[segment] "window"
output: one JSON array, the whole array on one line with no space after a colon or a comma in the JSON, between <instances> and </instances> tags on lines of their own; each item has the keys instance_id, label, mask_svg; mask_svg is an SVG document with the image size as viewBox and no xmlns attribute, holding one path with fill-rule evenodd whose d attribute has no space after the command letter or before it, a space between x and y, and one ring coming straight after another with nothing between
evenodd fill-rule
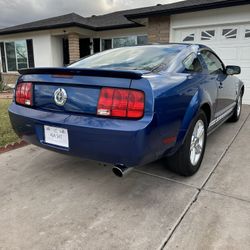
<instances>
[{"instance_id":1,"label":"window","mask_svg":"<svg viewBox=\"0 0 250 250\"><path fill-rule=\"evenodd\" d=\"M200 62L199 60L193 52L192 54L190 54L185 60L184 58L183 64L185 68L185 71L190 72L200 72L202 71L202 67Z\"/></svg>"},{"instance_id":2,"label":"window","mask_svg":"<svg viewBox=\"0 0 250 250\"><path fill-rule=\"evenodd\" d=\"M1 58L3 66L3 68L2 66L4 72L11 71L15 71L26 68L30 67L34 67L34 63L33 48L32 40L28 39L30 40L23 40L0 43L1 54Z\"/></svg>"},{"instance_id":3,"label":"window","mask_svg":"<svg viewBox=\"0 0 250 250\"><path fill-rule=\"evenodd\" d=\"M148 44L148 38L145 34L144 36L137 36L137 45L144 45Z\"/></svg>"},{"instance_id":4,"label":"window","mask_svg":"<svg viewBox=\"0 0 250 250\"><path fill-rule=\"evenodd\" d=\"M16 45L16 51L17 67L19 69L28 68L28 54L27 50L26 41L19 41L15 43Z\"/></svg>"},{"instance_id":5,"label":"window","mask_svg":"<svg viewBox=\"0 0 250 250\"><path fill-rule=\"evenodd\" d=\"M237 29L223 29L222 32L222 36L227 39L235 39L237 36Z\"/></svg>"},{"instance_id":6,"label":"window","mask_svg":"<svg viewBox=\"0 0 250 250\"><path fill-rule=\"evenodd\" d=\"M207 31L202 31L201 34L201 40L204 40L209 41L214 39L215 37L215 30L205 30Z\"/></svg>"},{"instance_id":7,"label":"window","mask_svg":"<svg viewBox=\"0 0 250 250\"><path fill-rule=\"evenodd\" d=\"M113 41L113 48L116 48L130 46L135 46L137 42L136 40L136 36L128 36L130 37L126 37L114 38Z\"/></svg>"},{"instance_id":8,"label":"window","mask_svg":"<svg viewBox=\"0 0 250 250\"><path fill-rule=\"evenodd\" d=\"M7 63L8 71L17 71L16 57L15 48L15 43L13 42L7 42L9 43L5 43L6 51Z\"/></svg>"},{"instance_id":9,"label":"window","mask_svg":"<svg viewBox=\"0 0 250 250\"><path fill-rule=\"evenodd\" d=\"M171 64L174 59L182 49L182 46L172 45L167 45L163 46L150 46L127 47L119 48L112 50L108 50L83 59L69 66L69 67L82 68L108 69L131 70L146 70L156 72L165 71Z\"/></svg>"},{"instance_id":10,"label":"window","mask_svg":"<svg viewBox=\"0 0 250 250\"><path fill-rule=\"evenodd\" d=\"M205 62L207 67L210 74L216 74L223 73L224 71L224 67L222 63L216 55L209 51L205 50L203 50L202 52L201 50L201 55Z\"/></svg>"},{"instance_id":11,"label":"window","mask_svg":"<svg viewBox=\"0 0 250 250\"><path fill-rule=\"evenodd\" d=\"M183 43L184 42L194 41L195 34L194 33L187 36L183 39Z\"/></svg>"},{"instance_id":12,"label":"window","mask_svg":"<svg viewBox=\"0 0 250 250\"><path fill-rule=\"evenodd\" d=\"M107 39L102 39L102 51L113 48L118 48L123 47L140 45L144 45L148 43L148 37L145 35L142 35L138 36L134 36L118 37Z\"/></svg>"},{"instance_id":13,"label":"window","mask_svg":"<svg viewBox=\"0 0 250 250\"><path fill-rule=\"evenodd\" d=\"M250 29L246 29L245 32L245 38L250 38Z\"/></svg>"}]
</instances>

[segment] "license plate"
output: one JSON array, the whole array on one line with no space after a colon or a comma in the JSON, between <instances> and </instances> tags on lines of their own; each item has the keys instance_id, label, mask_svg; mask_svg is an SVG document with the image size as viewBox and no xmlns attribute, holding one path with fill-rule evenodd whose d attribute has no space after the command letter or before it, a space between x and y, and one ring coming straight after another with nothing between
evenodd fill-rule
<instances>
[{"instance_id":1,"label":"license plate","mask_svg":"<svg viewBox=\"0 0 250 250\"><path fill-rule=\"evenodd\" d=\"M45 125L44 128L45 142L49 144L50 144L67 148L69 147L68 132L68 130L63 128L48 126Z\"/></svg>"}]
</instances>

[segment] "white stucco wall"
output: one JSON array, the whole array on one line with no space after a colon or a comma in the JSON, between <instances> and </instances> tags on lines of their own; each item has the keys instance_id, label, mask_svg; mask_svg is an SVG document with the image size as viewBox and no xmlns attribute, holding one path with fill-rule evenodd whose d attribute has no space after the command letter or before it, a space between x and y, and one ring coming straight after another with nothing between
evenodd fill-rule
<instances>
[{"instance_id":1,"label":"white stucco wall","mask_svg":"<svg viewBox=\"0 0 250 250\"><path fill-rule=\"evenodd\" d=\"M62 67L63 65L63 50L62 37L58 37L52 36L51 39L51 51L52 61L52 65L56 67Z\"/></svg>"},{"instance_id":2,"label":"white stucco wall","mask_svg":"<svg viewBox=\"0 0 250 250\"><path fill-rule=\"evenodd\" d=\"M21 40L32 39L33 41L33 51L34 55L35 67L58 67L63 65L63 53L62 42L61 37L52 36L48 31L46 32L40 32L20 33L18 34L1 36L0 38L0 42L14 41Z\"/></svg>"},{"instance_id":3,"label":"white stucco wall","mask_svg":"<svg viewBox=\"0 0 250 250\"><path fill-rule=\"evenodd\" d=\"M250 22L250 4L248 5L234 7L230 7L203 11L189 13L173 15L171 17L171 22L170 41L173 42L175 41L174 32L175 29L195 27L204 26L209 26L222 24L226 25Z\"/></svg>"},{"instance_id":4,"label":"white stucco wall","mask_svg":"<svg viewBox=\"0 0 250 250\"><path fill-rule=\"evenodd\" d=\"M117 29L104 31L100 31L93 34L93 37L101 38L107 38L118 37L134 35L144 35L148 33L147 28L148 27L135 27L137 28L121 29Z\"/></svg>"},{"instance_id":5,"label":"white stucco wall","mask_svg":"<svg viewBox=\"0 0 250 250\"><path fill-rule=\"evenodd\" d=\"M53 66L52 51L52 43L50 34L42 34L44 35L39 35L33 36L33 47L34 55L35 67L47 67L45 66L51 67Z\"/></svg>"}]
</instances>

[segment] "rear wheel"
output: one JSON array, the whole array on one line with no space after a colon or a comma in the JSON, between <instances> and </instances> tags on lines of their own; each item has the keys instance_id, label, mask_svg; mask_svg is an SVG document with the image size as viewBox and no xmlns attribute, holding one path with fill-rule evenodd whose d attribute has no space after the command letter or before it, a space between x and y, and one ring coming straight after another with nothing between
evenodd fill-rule
<instances>
[{"instance_id":1,"label":"rear wheel","mask_svg":"<svg viewBox=\"0 0 250 250\"><path fill-rule=\"evenodd\" d=\"M241 93L238 98L237 101L236 105L234 109L234 113L232 115L229 119L228 121L231 122L237 122L239 119L241 114L242 108L242 93Z\"/></svg>"},{"instance_id":2,"label":"rear wheel","mask_svg":"<svg viewBox=\"0 0 250 250\"><path fill-rule=\"evenodd\" d=\"M201 110L192 122L191 126L189 130L183 145L181 147L174 155L166 158L166 161L168 168L177 173L184 176L191 176L197 172L200 167L204 154L206 145L207 133L207 119L205 113Z\"/></svg>"}]
</instances>

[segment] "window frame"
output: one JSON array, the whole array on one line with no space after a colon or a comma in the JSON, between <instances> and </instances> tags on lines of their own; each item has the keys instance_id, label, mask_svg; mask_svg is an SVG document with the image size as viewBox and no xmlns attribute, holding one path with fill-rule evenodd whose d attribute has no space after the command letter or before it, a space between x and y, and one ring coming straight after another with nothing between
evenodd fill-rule
<instances>
[{"instance_id":1,"label":"window frame","mask_svg":"<svg viewBox=\"0 0 250 250\"><path fill-rule=\"evenodd\" d=\"M215 56L220 62L222 66L223 70L223 71L220 73L225 74L226 68L224 63L223 62L215 52L211 50L206 48L201 48L203 49L200 49L198 53L199 53L200 57L201 57L203 62L206 67L206 70L209 75L217 75L213 72L209 72L208 66L207 65L202 55L202 52L206 51L209 52Z\"/></svg>"},{"instance_id":2,"label":"window frame","mask_svg":"<svg viewBox=\"0 0 250 250\"><path fill-rule=\"evenodd\" d=\"M27 40L32 40L32 38L29 38L25 39L10 40L0 41L3 43L5 59L6 73L18 73L18 66L17 57L16 46L16 42L21 41L25 41L25 46L27 53L27 68L29 68L30 67L29 62L29 57L28 53ZM6 47L6 43L14 43L15 51L15 56L16 66L17 70L15 71L9 70L8 63ZM3 72L2 70L1 72ZM3 67L2 68L3 70Z\"/></svg>"}]
</instances>

